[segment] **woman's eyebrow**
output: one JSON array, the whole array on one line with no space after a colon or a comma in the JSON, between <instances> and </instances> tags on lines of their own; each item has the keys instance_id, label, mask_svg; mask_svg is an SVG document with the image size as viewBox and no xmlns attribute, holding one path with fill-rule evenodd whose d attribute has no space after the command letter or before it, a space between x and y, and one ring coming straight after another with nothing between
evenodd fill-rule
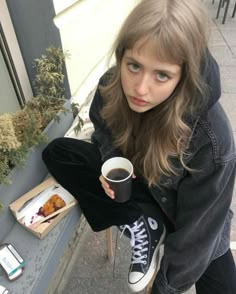
<instances>
[{"instance_id":1,"label":"woman's eyebrow","mask_svg":"<svg viewBox=\"0 0 236 294\"><path fill-rule=\"evenodd\" d=\"M142 66L142 64L132 57L128 56L124 56L124 58L131 62L135 63L141 66Z\"/></svg>"},{"instance_id":2,"label":"woman's eyebrow","mask_svg":"<svg viewBox=\"0 0 236 294\"><path fill-rule=\"evenodd\" d=\"M159 73L157 72L161 72L171 76L173 76L177 74L176 72L170 71L166 69L157 68L159 69L155 69L152 71ZM140 66L144 66L134 58L129 56L124 56L124 58L128 61L132 62Z\"/></svg>"}]
</instances>

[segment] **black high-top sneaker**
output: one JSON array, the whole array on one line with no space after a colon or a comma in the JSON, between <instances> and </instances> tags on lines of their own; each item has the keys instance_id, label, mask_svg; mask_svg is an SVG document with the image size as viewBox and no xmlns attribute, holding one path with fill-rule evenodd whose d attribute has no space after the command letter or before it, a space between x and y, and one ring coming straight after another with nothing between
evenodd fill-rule
<instances>
[{"instance_id":1,"label":"black high-top sneaker","mask_svg":"<svg viewBox=\"0 0 236 294\"><path fill-rule=\"evenodd\" d=\"M126 225L122 226L124 232L127 228L129 230L131 237L132 255L131 259L131 263L128 275L128 284L131 291L136 292L142 291L148 284L152 278L156 270L157 266L157 257L158 251L165 238L166 232L165 228L163 224L150 217L141 216L137 221L130 225Z\"/></svg>"}]
</instances>

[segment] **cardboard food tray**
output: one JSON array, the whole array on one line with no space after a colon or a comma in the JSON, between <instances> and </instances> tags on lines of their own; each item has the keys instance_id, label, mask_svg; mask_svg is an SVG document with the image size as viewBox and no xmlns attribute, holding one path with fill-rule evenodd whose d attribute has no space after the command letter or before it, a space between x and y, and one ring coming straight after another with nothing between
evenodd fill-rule
<instances>
[{"instance_id":1,"label":"cardboard food tray","mask_svg":"<svg viewBox=\"0 0 236 294\"><path fill-rule=\"evenodd\" d=\"M50 177L50 178L43 182L27 193L25 194L9 205L9 207L18 222L25 228L41 239L45 237L50 230L56 226L59 222L70 210L77 202L75 198L66 190L56 182L54 178ZM39 210L48 199L55 194L59 195L65 202L65 206L46 216L41 215L38 214Z\"/></svg>"}]
</instances>

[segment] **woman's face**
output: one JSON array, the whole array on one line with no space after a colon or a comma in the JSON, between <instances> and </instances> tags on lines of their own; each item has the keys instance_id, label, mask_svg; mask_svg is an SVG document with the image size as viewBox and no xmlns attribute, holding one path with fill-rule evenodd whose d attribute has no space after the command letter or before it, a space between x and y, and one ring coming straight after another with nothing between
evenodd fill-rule
<instances>
[{"instance_id":1,"label":"woman's face","mask_svg":"<svg viewBox=\"0 0 236 294\"><path fill-rule=\"evenodd\" d=\"M138 41L133 48L125 51L121 64L121 82L129 107L134 111L140 113L148 111L166 100L174 90L181 78L181 65L166 62L163 62L157 58L151 41L147 41L141 48Z\"/></svg>"}]
</instances>

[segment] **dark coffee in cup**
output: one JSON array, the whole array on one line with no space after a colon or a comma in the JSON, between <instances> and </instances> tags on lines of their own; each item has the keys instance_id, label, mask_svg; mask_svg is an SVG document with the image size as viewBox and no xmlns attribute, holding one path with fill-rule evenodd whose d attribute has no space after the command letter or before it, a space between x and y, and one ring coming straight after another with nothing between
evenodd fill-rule
<instances>
[{"instance_id":1,"label":"dark coffee in cup","mask_svg":"<svg viewBox=\"0 0 236 294\"><path fill-rule=\"evenodd\" d=\"M114 191L115 196L114 200L118 202L125 202L129 200L131 195L132 189L132 182L133 166L131 162L127 159L122 157L113 157L115 158L108 159L102 166L102 174L112 190Z\"/></svg>"},{"instance_id":2,"label":"dark coffee in cup","mask_svg":"<svg viewBox=\"0 0 236 294\"><path fill-rule=\"evenodd\" d=\"M129 176L129 172L127 170L120 168L116 168L118 169L113 169L110 171L109 172L106 177L112 180L118 181L116 180L122 180L128 177Z\"/></svg>"}]
</instances>

